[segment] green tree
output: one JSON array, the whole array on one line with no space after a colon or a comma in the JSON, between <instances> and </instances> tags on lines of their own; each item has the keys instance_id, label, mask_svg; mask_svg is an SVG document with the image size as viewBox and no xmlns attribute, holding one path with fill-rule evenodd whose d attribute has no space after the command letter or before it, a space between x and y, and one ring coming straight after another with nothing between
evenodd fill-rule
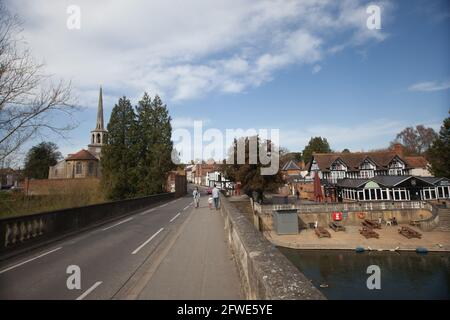
<instances>
[{"instance_id":1,"label":"green tree","mask_svg":"<svg viewBox=\"0 0 450 320\"><path fill-rule=\"evenodd\" d=\"M151 165L152 167L151 149L155 139L154 125L155 121L154 117L154 113L152 109L152 102L150 96L145 92L142 98L138 103L136 108L137 118L137 125L139 133L139 137L137 140L136 150L138 154L138 164L135 173L136 175L141 177L137 183L137 191L139 195L151 194L152 192L154 182L150 175Z\"/></svg>"},{"instance_id":2,"label":"green tree","mask_svg":"<svg viewBox=\"0 0 450 320\"><path fill-rule=\"evenodd\" d=\"M155 192L162 192L166 183L168 172L176 168L176 165L173 163L172 158L173 143L171 139L172 134L171 119L166 105L162 101L158 95L156 95L153 100L152 105L152 110L153 108L155 122L154 129L156 133L151 152L153 165L152 168L152 176L155 181Z\"/></svg>"},{"instance_id":3,"label":"green tree","mask_svg":"<svg viewBox=\"0 0 450 320\"><path fill-rule=\"evenodd\" d=\"M61 153L59 152L56 144L52 142L43 142L33 147L28 151L25 160L24 172L27 178L44 179L48 179L49 167L55 165L62 157Z\"/></svg>"},{"instance_id":4,"label":"green tree","mask_svg":"<svg viewBox=\"0 0 450 320\"><path fill-rule=\"evenodd\" d=\"M139 102L137 108L137 124L139 134L137 140L137 151L139 155L139 159L138 167L136 171L138 176L138 195L148 195L163 192L164 190L168 172L176 167L171 158L173 146L171 139L172 131L171 122L167 107L157 94L152 101L148 94L145 92L143 97Z\"/></svg>"},{"instance_id":5,"label":"green tree","mask_svg":"<svg viewBox=\"0 0 450 320\"><path fill-rule=\"evenodd\" d=\"M437 138L428 150L428 156L431 166L431 170L434 175L440 177L445 177L450 178L450 117L447 117L444 121Z\"/></svg>"},{"instance_id":6,"label":"green tree","mask_svg":"<svg viewBox=\"0 0 450 320\"><path fill-rule=\"evenodd\" d=\"M311 161L313 152L314 153L327 153L331 152L331 149L329 144L326 138L318 137L315 137L311 138L308 144L304 149L302 155L303 153L303 159L306 163L310 161Z\"/></svg>"},{"instance_id":7,"label":"green tree","mask_svg":"<svg viewBox=\"0 0 450 320\"><path fill-rule=\"evenodd\" d=\"M241 182L241 187L244 193L253 198L256 192L257 201L262 202L264 198L264 193L276 191L283 183L281 175L279 170L275 175L261 175L261 169L263 166L259 160L256 164L249 164L249 149L250 143L256 143L258 155L260 148L266 148L263 150L271 150L271 146L267 149L267 145L271 141L263 141L257 136L241 138L239 140L235 139L233 144L230 148L228 159L228 164L222 165L222 169L226 178L234 182ZM238 145L241 142L245 147L245 164L237 164ZM230 164L232 160L234 164Z\"/></svg>"},{"instance_id":8,"label":"green tree","mask_svg":"<svg viewBox=\"0 0 450 320\"><path fill-rule=\"evenodd\" d=\"M136 150L138 129L136 119L136 115L130 102L124 95L114 107L107 127L108 131L108 143L103 147L101 159L102 167L102 186L105 192L107 198L115 200L134 197L136 193L137 176L136 171L138 159L139 155Z\"/></svg>"}]
</instances>

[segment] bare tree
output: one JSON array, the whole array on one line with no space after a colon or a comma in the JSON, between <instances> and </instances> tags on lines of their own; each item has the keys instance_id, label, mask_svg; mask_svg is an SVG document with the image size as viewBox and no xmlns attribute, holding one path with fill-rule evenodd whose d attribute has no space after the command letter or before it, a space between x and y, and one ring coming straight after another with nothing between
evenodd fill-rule
<instances>
[{"instance_id":1,"label":"bare tree","mask_svg":"<svg viewBox=\"0 0 450 320\"><path fill-rule=\"evenodd\" d=\"M397 135L395 140L390 144L392 145L395 143L401 143L405 147L407 155L423 155L428 149L432 145L433 141L437 138L437 134L434 129L426 127L422 125L418 125L415 127L408 127L403 130Z\"/></svg>"},{"instance_id":2,"label":"bare tree","mask_svg":"<svg viewBox=\"0 0 450 320\"><path fill-rule=\"evenodd\" d=\"M55 117L59 114L70 117L77 108L71 101L71 83L63 81L53 83L50 76L43 73L43 64L38 64L33 60L30 51L24 45L20 38L21 23L18 17L9 13L4 5L0 3L0 165L9 157L16 153L26 141L47 130L64 137L66 132L74 128L74 123L61 126L54 124ZM59 118L59 123L64 122Z\"/></svg>"}]
</instances>

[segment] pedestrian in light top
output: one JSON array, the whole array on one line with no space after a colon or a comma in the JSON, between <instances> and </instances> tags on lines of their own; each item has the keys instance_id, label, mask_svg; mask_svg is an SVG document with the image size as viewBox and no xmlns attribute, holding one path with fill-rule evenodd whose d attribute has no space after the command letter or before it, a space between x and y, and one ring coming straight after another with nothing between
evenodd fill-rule
<instances>
[{"instance_id":1,"label":"pedestrian in light top","mask_svg":"<svg viewBox=\"0 0 450 320\"><path fill-rule=\"evenodd\" d=\"M214 202L214 204L217 211L219 208L219 190L215 184L214 187L212 190L212 195Z\"/></svg>"},{"instance_id":2,"label":"pedestrian in light top","mask_svg":"<svg viewBox=\"0 0 450 320\"><path fill-rule=\"evenodd\" d=\"M194 204L194 205L197 209L199 205L200 196L200 193L198 189L198 187L196 187L193 192Z\"/></svg>"}]
</instances>

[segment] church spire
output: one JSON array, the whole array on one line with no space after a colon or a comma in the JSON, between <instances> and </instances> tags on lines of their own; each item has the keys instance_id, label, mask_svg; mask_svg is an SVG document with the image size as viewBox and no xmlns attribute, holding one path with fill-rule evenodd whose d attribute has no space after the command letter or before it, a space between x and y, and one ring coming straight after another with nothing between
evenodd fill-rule
<instances>
[{"instance_id":1,"label":"church spire","mask_svg":"<svg viewBox=\"0 0 450 320\"><path fill-rule=\"evenodd\" d=\"M98 104L97 121L96 126L96 130L104 130L103 111L103 103L102 92L102 88L100 85L99 99Z\"/></svg>"}]
</instances>

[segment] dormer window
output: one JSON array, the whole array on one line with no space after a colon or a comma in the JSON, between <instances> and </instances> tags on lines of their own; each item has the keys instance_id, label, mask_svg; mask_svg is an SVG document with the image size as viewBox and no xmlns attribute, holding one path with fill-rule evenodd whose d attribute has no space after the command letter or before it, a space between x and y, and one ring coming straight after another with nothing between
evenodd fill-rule
<instances>
[{"instance_id":1,"label":"dormer window","mask_svg":"<svg viewBox=\"0 0 450 320\"><path fill-rule=\"evenodd\" d=\"M404 175L404 173L405 165L403 161L402 162L399 158L395 158L390 162L389 167L389 175Z\"/></svg>"},{"instance_id":2,"label":"dormer window","mask_svg":"<svg viewBox=\"0 0 450 320\"><path fill-rule=\"evenodd\" d=\"M375 164L370 161L367 159L365 159L360 165L360 170L375 170L376 168Z\"/></svg>"},{"instance_id":3,"label":"dormer window","mask_svg":"<svg viewBox=\"0 0 450 320\"><path fill-rule=\"evenodd\" d=\"M332 172L333 171L347 171L347 167L343 162L338 159L334 161L330 168Z\"/></svg>"}]
</instances>

